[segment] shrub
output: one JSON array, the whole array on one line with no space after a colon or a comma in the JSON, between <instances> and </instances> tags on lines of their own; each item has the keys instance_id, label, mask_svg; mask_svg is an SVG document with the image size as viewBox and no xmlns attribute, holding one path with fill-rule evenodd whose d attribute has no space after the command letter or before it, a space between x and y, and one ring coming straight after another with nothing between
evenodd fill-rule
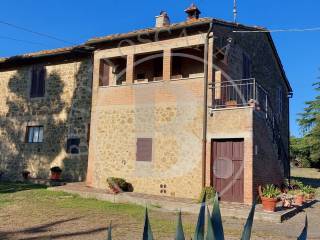
<instances>
[{"instance_id":1,"label":"shrub","mask_svg":"<svg viewBox=\"0 0 320 240\"><path fill-rule=\"evenodd\" d=\"M269 184L265 186L262 189L262 196L268 198L277 198L281 193L279 189L275 186L273 184Z\"/></svg>"},{"instance_id":2,"label":"shrub","mask_svg":"<svg viewBox=\"0 0 320 240\"><path fill-rule=\"evenodd\" d=\"M51 172L60 173L62 172L62 169L60 167L56 166L54 168L53 166L50 170Z\"/></svg>"},{"instance_id":3,"label":"shrub","mask_svg":"<svg viewBox=\"0 0 320 240\"><path fill-rule=\"evenodd\" d=\"M122 178L110 177L108 179L107 177L107 182L110 188L119 187L122 191L127 192L131 192L133 191L133 187L131 183L126 182L126 180Z\"/></svg>"},{"instance_id":4,"label":"shrub","mask_svg":"<svg viewBox=\"0 0 320 240\"><path fill-rule=\"evenodd\" d=\"M216 191L215 191L214 187L210 186L211 187L204 187L201 192L198 202L201 202L204 196L205 194L206 196L205 202L206 201L208 201L213 199L215 195Z\"/></svg>"}]
</instances>

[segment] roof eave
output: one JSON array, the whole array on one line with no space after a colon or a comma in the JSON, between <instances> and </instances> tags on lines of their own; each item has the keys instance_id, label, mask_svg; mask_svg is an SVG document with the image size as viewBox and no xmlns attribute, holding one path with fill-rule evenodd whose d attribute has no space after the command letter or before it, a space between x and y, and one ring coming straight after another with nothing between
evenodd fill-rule
<instances>
[{"instance_id":1,"label":"roof eave","mask_svg":"<svg viewBox=\"0 0 320 240\"><path fill-rule=\"evenodd\" d=\"M110 42L122 40L128 38L132 38L145 34L154 34L158 32L164 32L172 30L178 30L186 28L192 28L204 25L210 24L213 20L210 18L205 18L207 19L202 19L199 21L189 22L185 22L185 24L178 24L174 26L170 26L157 28L152 28L139 31L125 34L119 34L119 36L115 36L111 35L104 38L89 39L85 44L90 46L92 45Z\"/></svg>"}]
</instances>

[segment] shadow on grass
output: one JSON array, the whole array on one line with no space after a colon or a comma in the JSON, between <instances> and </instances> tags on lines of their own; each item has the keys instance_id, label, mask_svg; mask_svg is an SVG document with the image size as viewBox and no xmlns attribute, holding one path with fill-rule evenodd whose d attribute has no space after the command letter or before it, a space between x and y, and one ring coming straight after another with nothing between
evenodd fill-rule
<instances>
[{"instance_id":1,"label":"shadow on grass","mask_svg":"<svg viewBox=\"0 0 320 240\"><path fill-rule=\"evenodd\" d=\"M100 232L106 232L108 228L109 227L104 227L86 230L80 231L75 231L73 232L71 231L63 233L54 233L51 229L52 227L56 227L56 228L60 225L65 223L79 220L81 217L76 217L78 218L73 218L55 221L48 223L16 231L0 232L0 239L14 239L16 238L18 234L22 234L24 240L49 239L64 239L68 237L73 237L92 234ZM41 235L40 237L39 235L40 233Z\"/></svg>"},{"instance_id":2,"label":"shadow on grass","mask_svg":"<svg viewBox=\"0 0 320 240\"><path fill-rule=\"evenodd\" d=\"M40 189L44 189L48 188L44 185L35 184L26 182L0 182L0 194L14 193L16 192L29 190Z\"/></svg>"},{"instance_id":3,"label":"shadow on grass","mask_svg":"<svg viewBox=\"0 0 320 240\"><path fill-rule=\"evenodd\" d=\"M320 179L314 178L298 177L292 177L292 179L300 181L305 185L309 185L315 188L320 188Z\"/></svg>"}]
</instances>

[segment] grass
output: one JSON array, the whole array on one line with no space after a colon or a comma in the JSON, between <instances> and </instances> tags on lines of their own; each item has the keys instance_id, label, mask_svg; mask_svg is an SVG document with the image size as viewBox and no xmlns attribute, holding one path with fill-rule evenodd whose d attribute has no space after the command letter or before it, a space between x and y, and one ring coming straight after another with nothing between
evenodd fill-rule
<instances>
[{"instance_id":1,"label":"grass","mask_svg":"<svg viewBox=\"0 0 320 240\"><path fill-rule=\"evenodd\" d=\"M320 180L320 171L318 169L312 168L298 168L294 167L296 168L291 168L291 173L292 177L296 177L307 178L316 179Z\"/></svg>"},{"instance_id":2,"label":"grass","mask_svg":"<svg viewBox=\"0 0 320 240\"><path fill-rule=\"evenodd\" d=\"M112 219L114 235L115 239L140 239L143 226L144 213L145 209L141 206L133 204L114 204L110 202L82 198L78 195L61 192L47 190L45 186L26 183L18 183L0 182L0 217L2 222L1 226L0 239L101 239L105 239L106 233L105 231ZM151 224L154 235L157 239L171 239L174 235L176 224L176 214L164 212L158 205L151 206L149 211ZM302 218L301 223L295 224L285 223L285 227L281 225L267 224L256 221L254 224L253 234L256 238L261 239L270 235L270 239L275 235L284 234L286 228L293 228L295 225L301 232L300 225L304 224ZM314 169L295 169L292 169L292 177L312 186L317 186L320 181L320 173ZM237 238L240 236L243 227L244 221L238 219L224 218L225 231L227 235ZM185 232L189 240L193 233L197 220L197 216L189 214L183 214L183 223Z\"/></svg>"},{"instance_id":3,"label":"grass","mask_svg":"<svg viewBox=\"0 0 320 240\"><path fill-rule=\"evenodd\" d=\"M19 214L19 218L28 220L30 224L36 225L43 219L53 218L57 216L61 216L72 219L74 216L81 217L90 215L92 227L103 221L106 227L111 220L119 225L125 218L124 228L126 222L134 225L136 229L142 229L145 208L141 206L133 204L116 204L109 202L92 199L84 199L77 195L61 192L47 190L45 186L23 183L0 183L0 211L9 211L8 215L14 215L10 209L18 209ZM175 231L176 222L176 215L158 212L154 211L150 208L150 218L153 230L159 236L173 236ZM192 217L192 221L184 221L185 232L190 235L194 230L193 222L195 221Z\"/></svg>"}]
</instances>

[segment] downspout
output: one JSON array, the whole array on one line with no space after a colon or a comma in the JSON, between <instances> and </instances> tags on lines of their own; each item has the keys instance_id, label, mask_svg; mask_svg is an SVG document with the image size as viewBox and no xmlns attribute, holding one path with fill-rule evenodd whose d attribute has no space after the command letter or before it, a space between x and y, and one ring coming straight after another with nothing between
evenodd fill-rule
<instances>
[{"instance_id":1,"label":"downspout","mask_svg":"<svg viewBox=\"0 0 320 240\"><path fill-rule=\"evenodd\" d=\"M203 128L202 149L202 187L204 188L206 184L206 159L207 131L207 121L208 105L207 100L208 102L208 54L209 44L210 34L212 31L213 27L213 23L211 21L209 29L206 35L205 41L204 52L204 87L203 92L204 96L203 109Z\"/></svg>"},{"instance_id":2,"label":"downspout","mask_svg":"<svg viewBox=\"0 0 320 240\"><path fill-rule=\"evenodd\" d=\"M288 166L288 176L287 176L289 181L289 185L291 185L291 173L290 156L290 143L291 145L290 138L290 133L291 135L290 130L290 100L292 97L292 92L289 92L288 97L287 103L288 105L287 112L288 120L287 118L288 134L288 150L287 148L288 157L287 162Z\"/></svg>"}]
</instances>

